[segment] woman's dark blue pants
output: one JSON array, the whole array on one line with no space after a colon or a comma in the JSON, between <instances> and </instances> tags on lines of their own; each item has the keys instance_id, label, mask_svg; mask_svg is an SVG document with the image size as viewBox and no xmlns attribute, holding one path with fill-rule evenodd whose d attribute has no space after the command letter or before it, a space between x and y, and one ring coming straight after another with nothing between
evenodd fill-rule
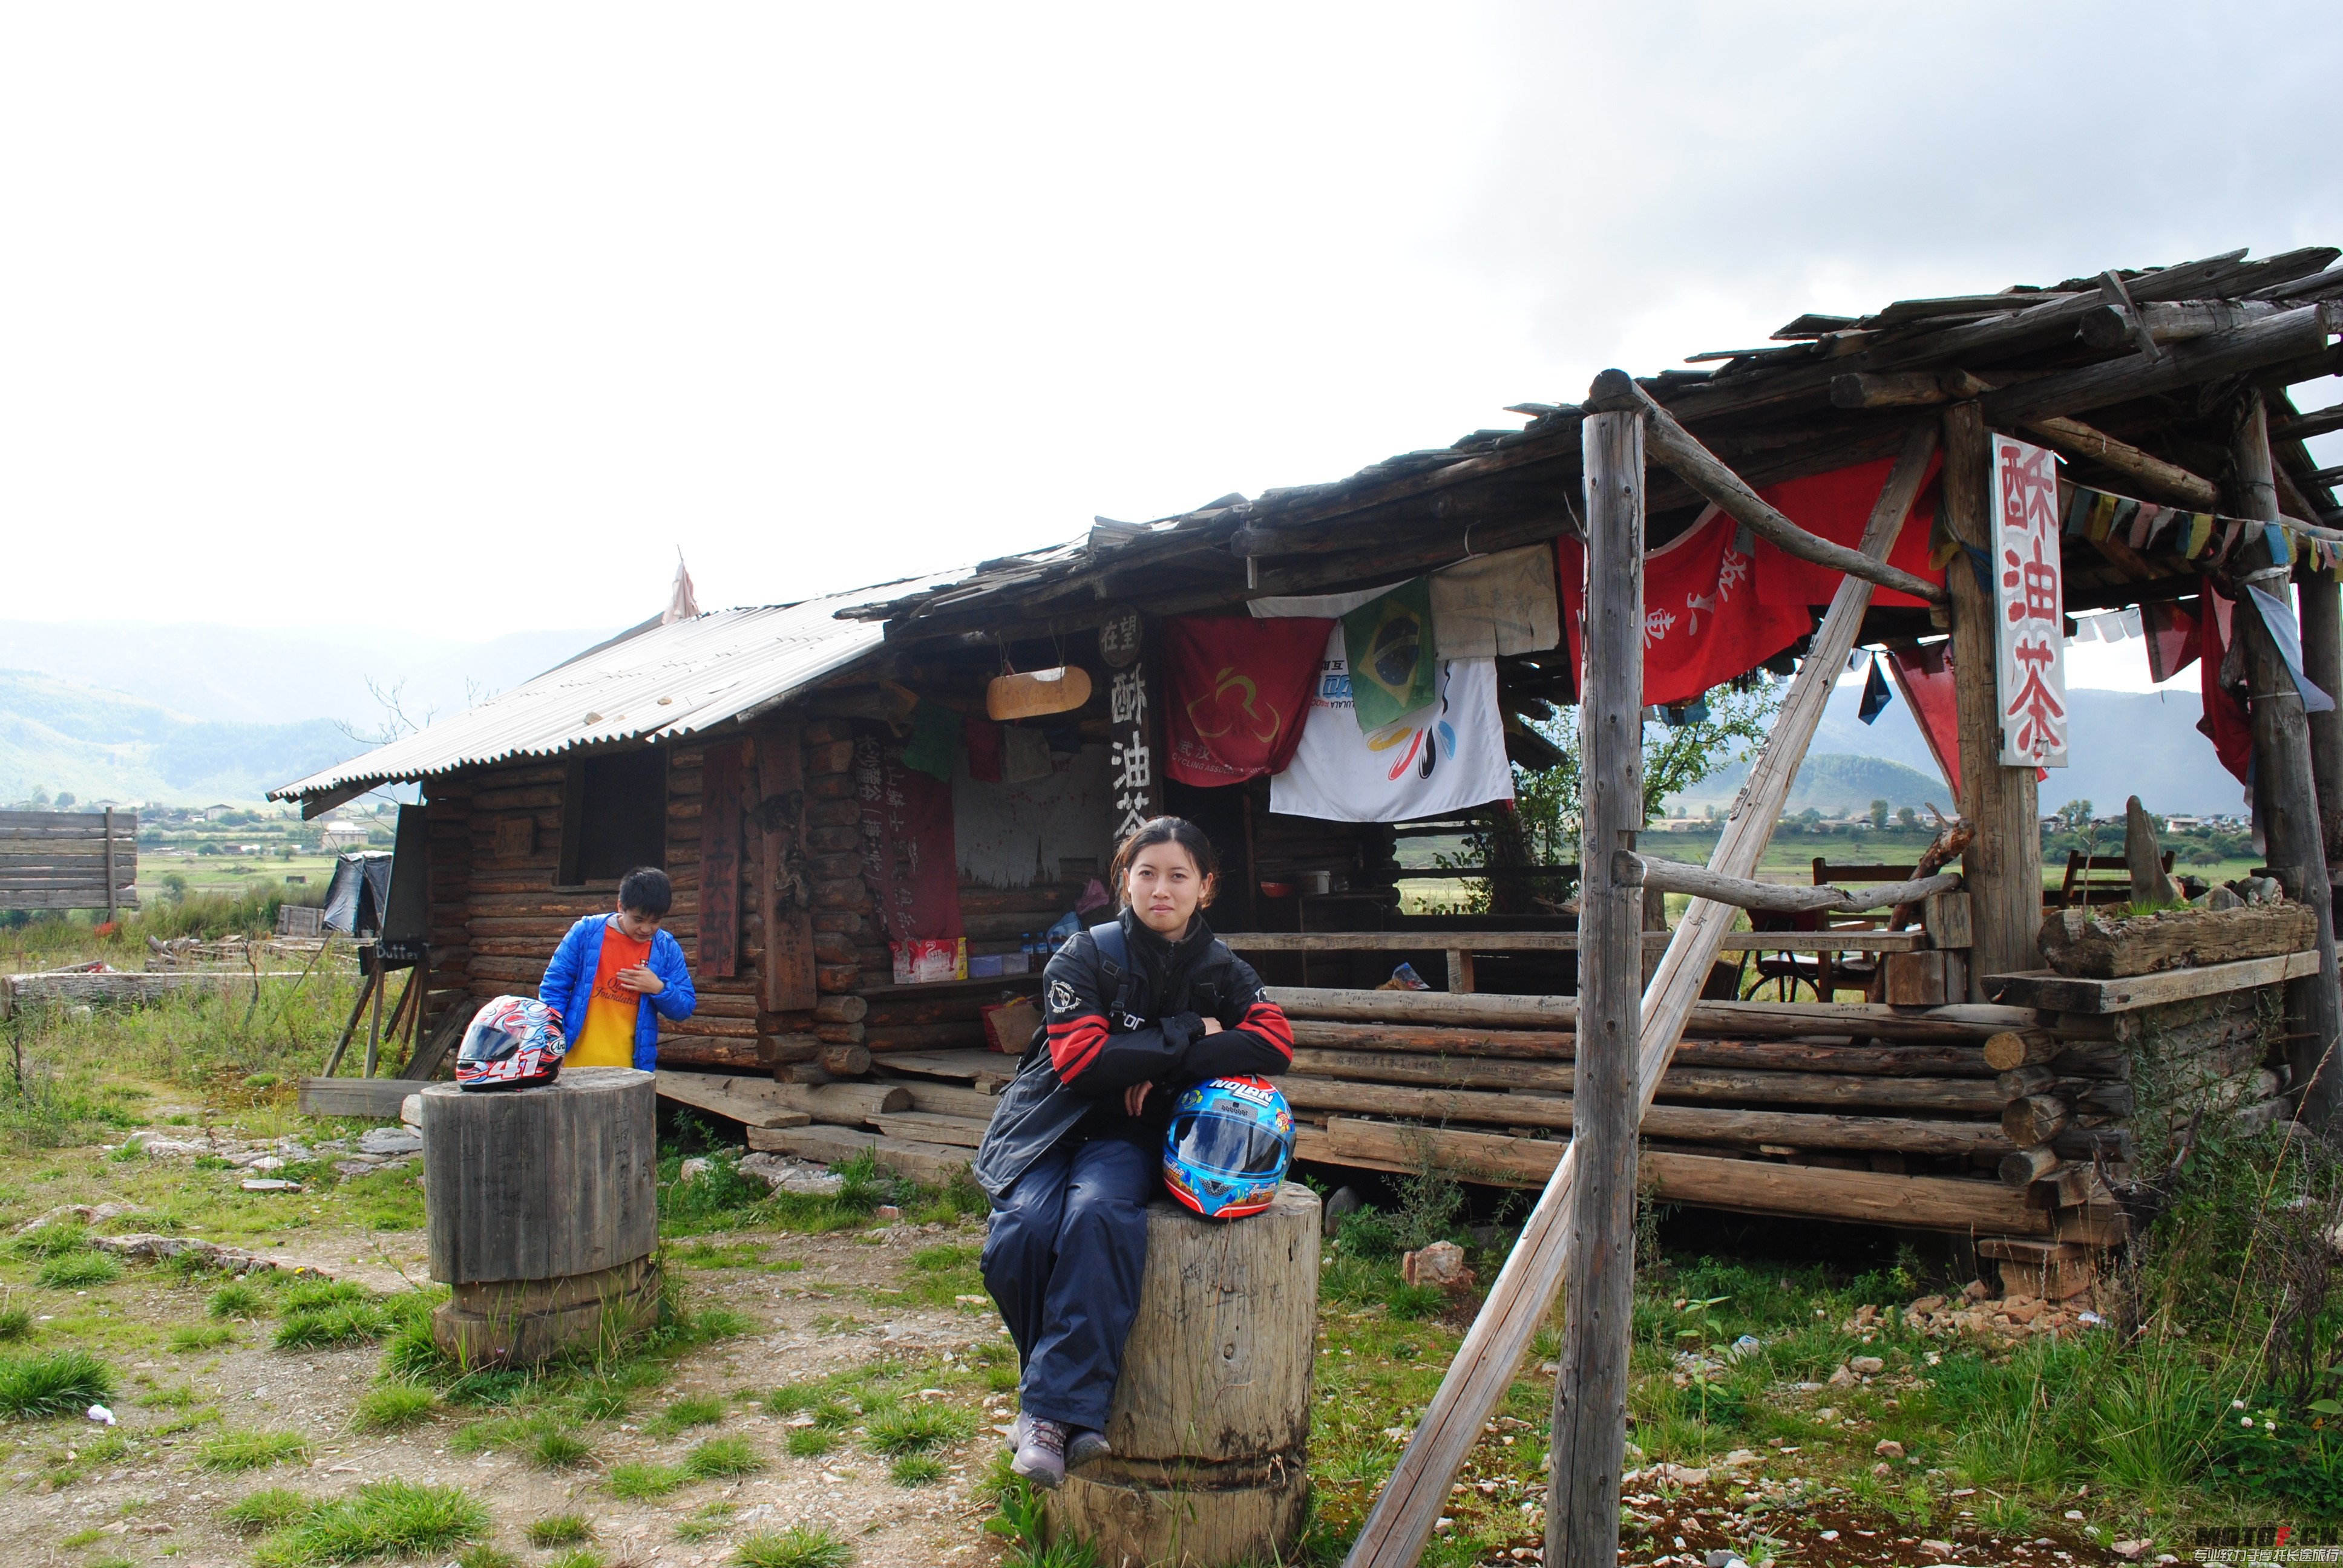
<instances>
[{"instance_id":1,"label":"woman's dark blue pants","mask_svg":"<svg viewBox=\"0 0 2343 1568\"><path fill-rule=\"evenodd\" d=\"M980 1261L983 1278L1015 1342L1021 1361L1021 1404L1027 1414L1095 1430L1104 1429L1127 1336L1137 1311L1147 1251L1146 1206L1161 1189L1161 1156L1117 1138L1053 1147L1023 1173L995 1207Z\"/></svg>"}]
</instances>

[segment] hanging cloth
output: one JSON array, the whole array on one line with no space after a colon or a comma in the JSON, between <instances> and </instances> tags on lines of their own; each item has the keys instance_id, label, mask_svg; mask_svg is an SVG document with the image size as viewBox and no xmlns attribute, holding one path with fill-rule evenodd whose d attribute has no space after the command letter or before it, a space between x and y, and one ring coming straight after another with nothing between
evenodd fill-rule
<instances>
[{"instance_id":1,"label":"hanging cloth","mask_svg":"<svg viewBox=\"0 0 2343 1568\"><path fill-rule=\"evenodd\" d=\"M1873 724L1891 701L1891 691L1878 658L1875 654L1871 659L1858 713L1861 721L1867 725Z\"/></svg>"},{"instance_id":2,"label":"hanging cloth","mask_svg":"<svg viewBox=\"0 0 2343 1568\"><path fill-rule=\"evenodd\" d=\"M1168 775L1183 783L1205 788L1224 785L1284 770L1301 738L1333 622L1322 618L1256 618L1249 616L1170 617L1159 624L1158 654L1169 679L1165 718Z\"/></svg>"},{"instance_id":3,"label":"hanging cloth","mask_svg":"<svg viewBox=\"0 0 2343 1568\"><path fill-rule=\"evenodd\" d=\"M1505 754L1494 660L1442 661L1434 702L1388 725L1366 732L1354 720L1343 631L1337 626L1326 640L1322 673L1310 699L1311 712L1289 767L1272 777L1272 811L1332 820L1392 822L1457 812L1513 797L1512 770Z\"/></svg>"},{"instance_id":4,"label":"hanging cloth","mask_svg":"<svg viewBox=\"0 0 2343 1568\"><path fill-rule=\"evenodd\" d=\"M1342 623L1356 723L1363 733L1378 730L1430 705L1437 693L1439 659L1427 580L1418 578L1342 616Z\"/></svg>"}]
</instances>

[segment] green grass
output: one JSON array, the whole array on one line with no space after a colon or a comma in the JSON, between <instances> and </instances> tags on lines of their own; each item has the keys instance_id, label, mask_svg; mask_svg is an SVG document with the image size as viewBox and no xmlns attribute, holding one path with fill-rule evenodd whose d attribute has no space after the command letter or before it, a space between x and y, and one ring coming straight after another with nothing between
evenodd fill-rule
<instances>
[{"instance_id":1,"label":"green grass","mask_svg":"<svg viewBox=\"0 0 2343 1568\"><path fill-rule=\"evenodd\" d=\"M258 1318L267 1311L268 1298L261 1289L248 1282L232 1282L213 1291L207 1299L207 1311L214 1318Z\"/></svg>"},{"instance_id":2,"label":"green grass","mask_svg":"<svg viewBox=\"0 0 2343 1568\"><path fill-rule=\"evenodd\" d=\"M317 1505L317 1500L304 1493L287 1488L266 1488L250 1493L220 1510L220 1521L234 1532L248 1535L270 1533L297 1523Z\"/></svg>"},{"instance_id":3,"label":"green grass","mask_svg":"<svg viewBox=\"0 0 2343 1568\"><path fill-rule=\"evenodd\" d=\"M927 1454L907 1454L896 1459L890 1469L890 1478L896 1485L909 1488L928 1484L941 1480L948 1472L943 1462Z\"/></svg>"},{"instance_id":4,"label":"green grass","mask_svg":"<svg viewBox=\"0 0 2343 1568\"><path fill-rule=\"evenodd\" d=\"M606 1483L613 1495L625 1501L649 1501L666 1496L688 1483L692 1478L681 1467L646 1462L628 1462L611 1466Z\"/></svg>"},{"instance_id":5,"label":"green grass","mask_svg":"<svg viewBox=\"0 0 2343 1568\"><path fill-rule=\"evenodd\" d=\"M832 1433L817 1426L792 1430L785 1441L785 1451L792 1457L805 1459L820 1458L830 1452L836 1447L837 1440Z\"/></svg>"},{"instance_id":6,"label":"green grass","mask_svg":"<svg viewBox=\"0 0 2343 1568\"><path fill-rule=\"evenodd\" d=\"M0 1357L0 1416L38 1418L81 1413L88 1405L111 1400L116 1387L110 1368L85 1351L70 1350Z\"/></svg>"},{"instance_id":7,"label":"green grass","mask_svg":"<svg viewBox=\"0 0 2343 1568\"><path fill-rule=\"evenodd\" d=\"M459 1568L520 1568L520 1560L515 1553L489 1543L477 1543L466 1547L455 1559Z\"/></svg>"},{"instance_id":8,"label":"green grass","mask_svg":"<svg viewBox=\"0 0 2343 1568\"><path fill-rule=\"evenodd\" d=\"M747 1537L738 1546L734 1561L743 1568L847 1568L853 1561L853 1551L846 1542L826 1528L795 1525L779 1532L761 1532Z\"/></svg>"},{"instance_id":9,"label":"green grass","mask_svg":"<svg viewBox=\"0 0 2343 1568\"><path fill-rule=\"evenodd\" d=\"M696 1479L732 1478L754 1473L765 1468L765 1462L747 1438L737 1436L709 1438L697 1445L684 1460L683 1468Z\"/></svg>"},{"instance_id":10,"label":"green grass","mask_svg":"<svg viewBox=\"0 0 2343 1568\"><path fill-rule=\"evenodd\" d=\"M88 1231L81 1223L52 1221L17 1237L9 1245L9 1251L20 1257L50 1259L87 1250Z\"/></svg>"},{"instance_id":11,"label":"green grass","mask_svg":"<svg viewBox=\"0 0 2343 1568\"><path fill-rule=\"evenodd\" d=\"M710 1538L726 1529L733 1514L738 1512L737 1505L728 1503L717 1502L703 1504L690 1515L677 1523L675 1531L678 1539L689 1543L694 1543Z\"/></svg>"},{"instance_id":12,"label":"green grass","mask_svg":"<svg viewBox=\"0 0 2343 1568\"><path fill-rule=\"evenodd\" d=\"M207 1470L236 1472L267 1468L283 1463L306 1462L311 1453L311 1442L302 1433L286 1431L223 1431L207 1439L198 1451L197 1462Z\"/></svg>"},{"instance_id":13,"label":"green grass","mask_svg":"<svg viewBox=\"0 0 2343 1568\"><path fill-rule=\"evenodd\" d=\"M558 1553L547 1561L544 1568L607 1568L608 1560L599 1553L590 1548L578 1547Z\"/></svg>"},{"instance_id":14,"label":"green grass","mask_svg":"<svg viewBox=\"0 0 2343 1568\"><path fill-rule=\"evenodd\" d=\"M590 1539L594 1533L592 1523L581 1514L559 1514L540 1518L527 1526L524 1533L531 1546L542 1549L578 1543Z\"/></svg>"},{"instance_id":15,"label":"green grass","mask_svg":"<svg viewBox=\"0 0 2343 1568\"><path fill-rule=\"evenodd\" d=\"M593 1449L590 1443L566 1431L554 1430L540 1432L528 1444L530 1462L541 1468L555 1469L574 1467L583 1463L592 1457Z\"/></svg>"},{"instance_id":16,"label":"green grass","mask_svg":"<svg viewBox=\"0 0 2343 1568\"><path fill-rule=\"evenodd\" d=\"M54 1289L81 1289L109 1284L120 1279L123 1271L120 1262L111 1255L93 1251L67 1252L52 1257L38 1269L36 1279L41 1285Z\"/></svg>"},{"instance_id":17,"label":"green grass","mask_svg":"<svg viewBox=\"0 0 2343 1568\"><path fill-rule=\"evenodd\" d=\"M370 1342L382 1337L392 1326L391 1320L381 1308L368 1302L341 1302L309 1309L286 1308L271 1342L279 1350L311 1350Z\"/></svg>"},{"instance_id":18,"label":"green grass","mask_svg":"<svg viewBox=\"0 0 2343 1568\"><path fill-rule=\"evenodd\" d=\"M12 1342L27 1337L31 1333L34 1319L30 1308L12 1303L0 1307L0 1342Z\"/></svg>"},{"instance_id":19,"label":"green grass","mask_svg":"<svg viewBox=\"0 0 2343 1568\"><path fill-rule=\"evenodd\" d=\"M976 1420L965 1412L932 1403L905 1406L873 1417L868 1423L867 1445L875 1452L893 1457L929 1452L935 1449L968 1440L975 1434Z\"/></svg>"},{"instance_id":20,"label":"green grass","mask_svg":"<svg viewBox=\"0 0 2343 1568\"><path fill-rule=\"evenodd\" d=\"M417 1385L393 1383L372 1389L359 1398L353 1412L353 1425L359 1431L380 1432L401 1430L430 1419L437 1402L433 1390Z\"/></svg>"},{"instance_id":21,"label":"green grass","mask_svg":"<svg viewBox=\"0 0 2343 1568\"><path fill-rule=\"evenodd\" d=\"M236 1342L237 1335L225 1324L195 1324L177 1327L171 1331L167 1341L168 1348L174 1352L183 1353L205 1351Z\"/></svg>"},{"instance_id":22,"label":"green grass","mask_svg":"<svg viewBox=\"0 0 2343 1568\"><path fill-rule=\"evenodd\" d=\"M352 1496L317 1505L288 1527L264 1539L254 1554L258 1568L315 1568L392 1556L417 1556L461 1545L488 1533L490 1523L488 1509L460 1488L388 1480L362 1485Z\"/></svg>"},{"instance_id":23,"label":"green grass","mask_svg":"<svg viewBox=\"0 0 2343 1568\"><path fill-rule=\"evenodd\" d=\"M720 1396L710 1394L684 1395L672 1401L652 1425L653 1430L675 1433L697 1426L718 1424L724 1419L729 1410L728 1402Z\"/></svg>"},{"instance_id":24,"label":"green grass","mask_svg":"<svg viewBox=\"0 0 2343 1568\"><path fill-rule=\"evenodd\" d=\"M287 1285L277 1295L278 1309L287 1314L318 1311L336 1306L369 1304L377 1301L374 1293L353 1282L318 1279L304 1279Z\"/></svg>"}]
</instances>

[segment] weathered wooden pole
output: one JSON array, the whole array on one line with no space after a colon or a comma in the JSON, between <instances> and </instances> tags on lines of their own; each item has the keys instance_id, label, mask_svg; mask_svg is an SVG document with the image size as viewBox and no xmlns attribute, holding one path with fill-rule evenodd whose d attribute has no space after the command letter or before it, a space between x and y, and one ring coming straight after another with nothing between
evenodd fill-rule
<instances>
[{"instance_id":1,"label":"weathered wooden pole","mask_svg":"<svg viewBox=\"0 0 2343 1568\"><path fill-rule=\"evenodd\" d=\"M1974 945L1969 968L1969 999L1984 1001L1983 977L2039 968L2038 933L2042 920L2042 869L2036 769L2030 767L2005 767L2000 763L2002 722L1996 680L1996 601L1991 588L1965 560L1956 558L1948 569L1963 817L1976 829L1962 862L1972 902ZM1942 514L1954 538L1968 550L1990 551L1990 441L1978 404L1970 401L1948 407L1943 419Z\"/></svg>"},{"instance_id":2,"label":"weathered wooden pole","mask_svg":"<svg viewBox=\"0 0 2343 1568\"><path fill-rule=\"evenodd\" d=\"M1565 1328L1554 1403L1544 1562L1552 1568L1616 1568L1632 1307L1637 1124L1636 1058L1642 1014L1642 889L1619 876L1614 852L1634 849L1644 821L1642 746L1645 466L1642 415L1624 411L1592 414L1583 428L1587 525L1587 586L1582 682L1582 858L1577 1064L1573 1114L1579 1174L1572 1195L1570 1251L1564 1275Z\"/></svg>"},{"instance_id":3,"label":"weathered wooden pole","mask_svg":"<svg viewBox=\"0 0 2343 1568\"><path fill-rule=\"evenodd\" d=\"M2310 729L2302 696L2250 590L2256 587L2283 602L2288 594L2290 569L2273 561L2258 569L2238 571L2239 597L2235 618L2247 659L2256 777L2263 790L2268 860L2289 894L2310 905L2317 920L2320 971L2288 985L2288 1056L2301 1097L2297 1114L2315 1130L2328 1126L2343 1102L2343 1070L2335 1059L2337 1042L2343 1038L2343 992L2338 987L2332 895L2313 767ZM2268 521L2278 516L2265 405L2258 391L2243 394L2233 450L2231 502L2238 516ZM2242 553L2248 561L2272 561L2266 543Z\"/></svg>"},{"instance_id":4,"label":"weathered wooden pole","mask_svg":"<svg viewBox=\"0 0 2343 1568\"><path fill-rule=\"evenodd\" d=\"M2305 671L2312 682L2331 694L2343 693L2343 587L2330 575L2314 571L2297 584ZM2308 716L2311 759L2326 863L2331 868L2343 859L2343 701L2334 710Z\"/></svg>"}]
</instances>

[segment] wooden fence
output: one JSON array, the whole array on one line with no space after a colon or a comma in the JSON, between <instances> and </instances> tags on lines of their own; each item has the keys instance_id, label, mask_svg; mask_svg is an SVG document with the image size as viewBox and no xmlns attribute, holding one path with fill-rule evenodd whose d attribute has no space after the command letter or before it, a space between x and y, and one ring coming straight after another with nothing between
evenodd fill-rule
<instances>
[{"instance_id":1,"label":"wooden fence","mask_svg":"<svg viewBox=\"0 0 2343 1568\"><path fill-rule=\"evenodd\" d=\"M0 811L0 910L104 910L110 919L122 910L136 909L136 812L109 809L98 813Z\"/></svg>"}]
</instances>

